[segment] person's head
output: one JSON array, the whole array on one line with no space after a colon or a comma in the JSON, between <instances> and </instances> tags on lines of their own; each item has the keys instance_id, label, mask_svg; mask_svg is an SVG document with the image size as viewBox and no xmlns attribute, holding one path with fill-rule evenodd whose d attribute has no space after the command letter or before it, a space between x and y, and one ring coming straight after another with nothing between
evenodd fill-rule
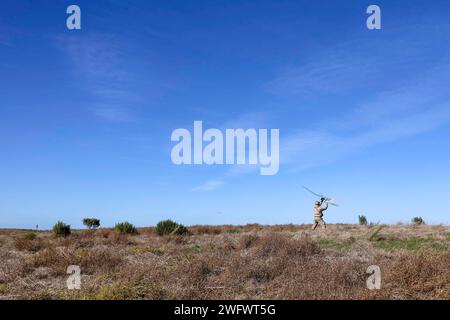
<instances>
[{"instance_id":1,"label":"person's head","mask_svg":"<svg viewBox=\"0 0 450 320\"><path fill-rule=\"evenodd\" d=\"M320 206L322 204L318 201L316 201L315 204L316 206Z\"/></svg>"}]
</instances>

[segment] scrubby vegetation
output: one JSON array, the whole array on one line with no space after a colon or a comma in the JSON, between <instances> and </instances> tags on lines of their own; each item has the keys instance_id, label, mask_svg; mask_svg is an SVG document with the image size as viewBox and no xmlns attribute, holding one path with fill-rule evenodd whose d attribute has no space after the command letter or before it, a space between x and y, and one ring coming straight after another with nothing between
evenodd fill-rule
<instances>
[{"instance_id":1,"label":"scrubby vegetation","mask_svg":"<svg viewBox=\"0 0 450 320\"><path fill-rule=\"evenodd\" d=\"M138 233L136 227L132 224L128 222L120 222L122 223L117 223L114 228L114 230L121 233L130 234L136 234Z\"/></svg>"},{"instance_id":2,"label":"scrubby vegetation","mask_svg":"<svg viewBox=\"0 0 450 320\"><path fill-rule=\"evenodd\" d=\"M87 229L95 229L99 227L100 225L100 220L95 218L84 218L82 221L85 226L89 228Z\"/></svg>"},{"instance_id":3,"label":"scrubby vegetation","mask_svg":"<svg viewBox=\"0 0 450 320\"><path fill-rule=\"evenodd\" d=\"M132 234L102 228L93 233L89 230L72 230L70 237L54 237L51 232L37 231L34 236L27 236L28 231L12 230L0 230L0 298L19 299L382 299L450 299L450 231L450 227L425 225L419 228L409 225L370 227L356 225L328 225L326 230L312 231L310 225L289 225L263 226L255 224L243 226L191 226L188 235L183 237L172 234L159 235L156 228L139 228L139 234ZM382 272L381 290L366 289L366 270L369 265L379 265ZM67 290L66 285L68 265L79 265L82 273L81 290Z\"/></svg>"},{"instance_id":4,"label":"scrubby vegetation","mask_svg":"<svg viewBox=\"0 0 450 320\"><path fill-rule=\"evenodd\" d=\"M358 217L359 223L359 225L364 225L364 226L368 224L367 219L364 215L359 215Z\"/></svg>"},{"instance_id":5,"label":"scrubby vegetation","mask_svg":"<svg viewBox=\"0 0 450 320\"><path fill-rule=\"evenodd\" d=\"M65 237L71 234L71 230L70 225L68 225L60 221L56 223L53 228L53 232L55 236L63 236Z\"/></svg>"},{"instance_id":6,"label":"scrubby vegetation","mask_svg":"<svg viewBox=\"0 0 450 320\"><path fill-rule=\"evenodd\" d=\"M187 233L188 229L184 226L173 221L169 219L170 220L166 220L158 222L156 229L158 235L170 235L168 234L177 235L183 235Z\"/></svg>"},{"instance_id":7,"label":"scrubby vegetation","mask_svg":"<svg viewBox=\"0 0 450 320\"><path fill-rule=\"evenodd\" d=\"M425 224L425 222L422 217L414 217L411 222L416 225L421 225Z\"/></svg>"}]
</instances>

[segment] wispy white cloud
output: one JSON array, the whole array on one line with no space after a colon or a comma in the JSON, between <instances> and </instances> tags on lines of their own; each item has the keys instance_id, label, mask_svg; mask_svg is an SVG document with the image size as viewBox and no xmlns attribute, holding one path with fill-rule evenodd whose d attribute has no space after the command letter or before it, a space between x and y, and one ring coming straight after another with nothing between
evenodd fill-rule
<instances>
[{"instance_id":1,"label":"wispy white cloud","mask_svg":"<svg viewBox=\"0 0 450 320\"><path fill-rule=\"evenodd\" d=\"M132 114L129 109L118 106L98 105L93 109L93 113L98 117L101 119L108 121L119 122L128 122L133 120L133 114Z\"/></svg>"},{"instance_id":2,"label":"wispy white cloud","mask_svg":"<svg viewBox=\"0 0 450 320\"><path fill-rule=\"evenodd\" d=\"M300 131L287 137L281 141L280 154L280 164L299 170L332 162L368 147L381 144L390 143L420 135L450 124L450 94L446 88L446 84L450 82L450 69L444 64L438 66L422 77L417 78L412 85L381 93L371 100L361 104L341 118L324 121L316 126L323 129L316 130Z\"/></svg>"},{"instance_id":3,"label":"wispy white cloud","mask_svg":"<svg viewBox=\"0 0 450 320\"><path fill-rule=\"evenodd\" d=\"M330 97L347 96L353 99L350 105L342 105L341 100L335 104L342 108L338 115L322 117L308 129L300 129L287 136L283 134L280 144L280 161L282 168L293 170L301 170L330 163L371 146L394 142L429 132L450 124L450 93L447 88L450 81L450 55L445 51L435 51L437 37L417 37L418 32L432 35L442 31L437 30L432 23L418 25L412 23L400 27L388 36L373 38L369 41L356 38L350 40L340 39L340 43L328 45L294 66L287 66L265 86L274 95L291 96L301 96L312 100L326 96ZM442 23L442 27L448 29L450 25Z\"/></svg>"},{"instance_id":4,"label":"wispy white cloud","mask_svg":"<svg viewBox=\"0 0 450 320\"><path fill-rule=\"evenodd\" d=\"M133 108L129 106L140 100L139 96L128 89L132 77L127 71L125 67L126 60L125 55L118 39L113 36L102 34L79 37L62 37L57 39L56 44L61 48L68 58L72 66L74 71L85 83L92 97L92 111L95 116L102 120L116 122L130 121L135 118Z\"/></svg>"},{"instance_id":5,"label":"wispy white cloud","mask_svg":"<svg viewBox=\"0 0 450 320\"><path fill-rule=\"evenodd\" d=\"M367 54L366 48L360 46L359 50L353 50L349 53L349 48L352 47L353 41L332 46L312 57L307 58L301 64L286 66L279 73L276 77L267 83L266 88L270 93L278 95L313 95L323 93L331 93L342 92L354 88L354 84L362 83L362 80L367 79L367 75L372 73L376 70L375 57Z\"/></svg>"},{"instance_id":6,"label":"wispy white cloud","mask_svg":"<svg viewBox=\"0 0 450 320\"><path fill-rule=\"evenodd\" d=\"M209 180L198 186L193 188L192 191L212 191L217 189L226 183L225 182L223 179L212 179L214 180Z\"/></svg>"},{"instance_id":7,"label":"wispy white cloud","mask_svg":"<svg viewBox=\"0 0 450 320\"><path fill-rule=\"evenodd\" d=\"M361 86L376 87L373 94L358 99L360 102L345 106L339 114L331 117L326 117L312 124L312 129L299 129L287 135L281 129L280 152L280 160L281 170L296 171L329 164L373 146L391 143L431 132L444 126L450 126L450 93L447 88L450 81L450 56L443 51L438 60L416 67L414 62L423 59L427 52L426 42L410 41L400 42L404 45L368 42L374 46L380 45L394 46L389 61L381 61L378 55L366 55L370 51L364 44L357 48L352 41L342 43L314 57L303 65L283 72L267 85L271 92L284 95L296 94L305 95L313 99L323 93L344 93L349 95L358 94ZM220 179L226 182L233 176L252 173L258 169L253 166L232 166ZM384 80L386 74L393 74L386 71L395 65L401 76ZM404 49L405 43L414 53L414 58L410 57L405 58ZM414 69L403 73L404 68ZM384 85L377 88L381 80ZM266 113L265 118L270 118Z\"/></svg>"},{"instance_id":8,"label":"wispy white cloud","mask_svg":"<svg viewBox=\"0 0 450 320\"><path fill-rule=\"evenodd\" d=\"M436 45L436 38L432 37L418 39L417 34L426 32L432 35L438 32L434 24L408 24L400 27L388 36L367 38L366 34L358 36L354 35L352 39L340 39L335 43L330 43L310 55L304 56L299 63L283 66L272 80L267 83L265 87L272 94L283 96L292 96L315 97L319 94L350 94L362 88L377 88L381 84L403 85L416 76L425 62L435 58L438 59L440 52L433 51ZM386 77L387 74L397 73L403 77ZM448 24L442 28L449 28Z\"/></svg>"}]
</instances>

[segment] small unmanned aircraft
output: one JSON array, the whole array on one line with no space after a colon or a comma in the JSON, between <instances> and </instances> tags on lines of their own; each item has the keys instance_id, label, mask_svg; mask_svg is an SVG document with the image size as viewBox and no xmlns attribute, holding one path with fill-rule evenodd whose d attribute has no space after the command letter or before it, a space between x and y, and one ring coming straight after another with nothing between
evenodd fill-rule
<instances>
[{"instance_id":1,"label":"small unmanned aircraft","mask_svg":"<svg viewBox=\"0 0 450 320\"><path fill-rule=\"evenodd\" d=\"M316 196L320 198L320 200L322 200L327 203L334 206L339 206L336 202L335 204L335 200L331 198L321 194L316 193L304 186L303 187L303 188Z\"/></svg>"}]
</instances>

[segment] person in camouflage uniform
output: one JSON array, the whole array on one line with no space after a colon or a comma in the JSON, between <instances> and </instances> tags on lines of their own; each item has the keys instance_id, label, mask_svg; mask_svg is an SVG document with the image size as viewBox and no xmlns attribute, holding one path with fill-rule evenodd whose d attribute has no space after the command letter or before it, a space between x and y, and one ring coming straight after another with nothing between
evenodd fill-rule
<instances>
[{"instance_id":1,"label":"person in camouflage uniform","mask_svg":"<svg viewBox=\"0 0 450 320\"><path fill-rule=\"evenodd\" d=\"M327 210L328 208L328 203L326 203L326 207L324 209L322 206L324 200L322 197L321 201L317 201L315 202L314 213L314 223L312 228L314 231L319 224L322 226L322 229L325 229L326 227L325 221L323 219L323 211Z\"/></svg>"}]
</instances>

